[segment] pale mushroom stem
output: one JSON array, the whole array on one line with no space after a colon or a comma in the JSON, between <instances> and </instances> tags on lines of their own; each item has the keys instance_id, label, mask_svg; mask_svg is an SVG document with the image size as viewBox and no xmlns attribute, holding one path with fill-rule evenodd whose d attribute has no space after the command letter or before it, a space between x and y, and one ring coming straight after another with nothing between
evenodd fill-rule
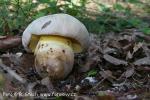
<instances>
[{"instance_id":1,"label":"pale mushroom stem","mask_svg":"<svg viewBox=\"0 0 150 100\"><path fill-rule=\"evenodd\" d=\"M46 39L42 38L44 39L40 39L37 45L34 53L35 55L35 62L36 66L35 66L38 73L42 76L47 76L47 75L52 78L56 79L65 78L71 71L73 66L74 60L74 53L71 46L67 44L66 43L66 42L59 41L55 40L56 41Z\"/></svg>"}]
</instances>

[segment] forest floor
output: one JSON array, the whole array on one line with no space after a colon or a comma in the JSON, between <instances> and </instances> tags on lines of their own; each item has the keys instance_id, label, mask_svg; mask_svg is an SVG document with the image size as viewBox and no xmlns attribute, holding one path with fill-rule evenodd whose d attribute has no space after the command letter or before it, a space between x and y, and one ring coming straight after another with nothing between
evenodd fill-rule
<instances>
[{"instance_id":1,"label":"forest floor","mask_svg":"<svg viewBox=\"0 0 150 100\"><path fill-rule=\"evenodd\" d=\"M41 99L46 98L51 98L51 100L96 100L150 100L150 40L150 36L146 35L139 31L135 29L127 29L122 32L118 33L108 33L103 36L99 36L91 33L91 44L89 48L85 53L75 54L75 60L74 67L72 71L68 76L68 77L63 80L52 80L52 86L48 86L42 81L43 79L39 76L35 70L34 65L34 55L27 53L21 45L19 38L13 46L18 46L12 49L12 45L8 47L1 44L0 43L0 47L8 48L0 51L0 66L1 70L0 77L0 89L1 93L0 95L0 99L5 99L14 98L14 100L17 100L17 98L24 100L41 98ZM33 96L27 97L29 96L21 96L21 93L28 93L26 92L38 93L36 94L45 93L51 93L51 96L43 96L39 97ZM1 37L0 41L3 42L9 41L13 43L12 40L13 37ZM10 93L9 96L5 94L6 93ZM51 90L47 87L54 88ZM66 97L58 97L64 95ZM14 93L19 93L15 95Z\"/></svg>"}]
</instances>

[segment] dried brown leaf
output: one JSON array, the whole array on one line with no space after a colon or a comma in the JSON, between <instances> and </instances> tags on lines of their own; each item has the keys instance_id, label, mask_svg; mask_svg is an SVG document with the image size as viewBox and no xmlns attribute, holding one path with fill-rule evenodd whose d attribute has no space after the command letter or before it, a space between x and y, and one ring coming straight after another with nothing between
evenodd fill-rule
<instances>
[{"instance_id":1,"label":"dried brown leaf","mask_svg":"<svg viewBox=\"0 0 150 100\"><path fill-rule=\"evenodd\" d=\"M108 46L119 49L120 51L121 47L121 46L118 41L114 40L110 40L112 41L108 41L110 42Z\"/></svg>"},{"instance_id":2,"label":"dried brown leaf","mask_svg":"<svg viewBox=\"0 0 150 100\"><path fill-rule=\"evenodd\" d=\"M1 35L0 42L0 49L7 49L11 48L16 47L19 45L21 45L21 37L17 36L6 36L2 37Z\"/></svg>"},{"instance_id":3,"label":"dried brown leaf","mask_svg":"<svg viewBox=\"0 0 150 100\"><path fill-rule=\"evenodd\" d=\"M150 57L150 48L149 50L148 45L144 44L142 47L144 52L146 53L144 54L148 57Z\"/></svg>"},{"instance_id":4,"label":"dried brown leaf","mask_svg":"<svg viewBox=\"0 0 150 100\"><path fill-rule=\"evenodd\" d=\"M84 95L80 96L75 96L74 100L93 100L91 97Z\"/></svg>"},{"instance_id":5,"label":"dried brown leaf","mask_svg":"<svg viewBox=\"0 0 150 100\"><path fill-rule=\"evenodd\" d=\"M134 45L133 51L132 54L133 54L139 50L141 47L142 49L143 43L139 42L139 43Z\"/></svg>"},{"instance_id":6,"label":"dried brown leaf","mask_svg":"<svg viewBox=\"0 0 150 100\"><path fill-rule=\"evenodd\" d=\"M145 41L150 42L150 36L148 35L146 35L141 32L136 31L132 34L135 35L137 37L143 38Z\"/></svg>"},{"instance_id":7,"label":"dried brown leaf","mask_svg":"<svg viewBox=\"0 0 150 100\"><path fill-rule=\"evenodd\" d=\"M35 67L33 67L34 65L34 55L32 54L26 53L28 54L23 54L22 56L18 56L18 53L14 54L10 53L11 54L4 54L0 56L0 57L5 65L10 66L11 66L12 69L17 71L18 74L22 74L24 78L26 76L29 71L33 68Z\"/></svg>"},{"instance_id":8,"label":"dried brown leaf","mask_svg":"<svg viewBox=\"0 0 150 100\"><path fill-rule=\"evenodd\" d=\"M98 94L97 99L100 100L115 100L115 99L114 95L110 92L104 91L99 91Z\"/></svg>"},{"instance_id":9,"label":"dried brown leaf","mask_svg":"<svg viewBox=\"0 0 150 100\"><path fill-rule=\"evenodd\" d=\"M135 72L134 67L130 67L132 68L129 68L125 71L124 76L127 78L131 77L134 73Z\"/></svg>"},{"instance_id":10,"label":"dried brown leaf","mask_svg":"<svg viewBox=\"0 0 150 100\"><path fill-rule=\"evenodd\" d=\"M148 72L150 72L150 67L146 66L144 67L138 66L137 69L141 71Z\"/></svg>"},{"instance_id":11,"label":"dried brown leaf","mask_svg":"<svg viewBox=\"0 0 150 100\"><path fill-rule=\"evenodd\" d=\"M117 79L111 74L113 73L109 70L105 70L107 71L101 71L99 72L101 76L105 79L112 78L113 79Z\"/></svg>"},{"instance_id":12,"label":"dried brown leaf","mask_svg":"<svg viewBox=\"0 0 150 100\"><path fill-rule=\"evenodd\" d=\"M110 55L106 54L105 53L104 58L105 60L115 65L128 65L128 62L127 62L123 60L121 60Z\"/></svg>"},{"instance_id":13,"label":"dried brown leaf","mask_svg":"<svg viewBox=\"0 0 150 100\"><path fill-rule=\"evenodd\" d=\"M78 70L81 72L88 72L86 71L90 70L91 67L96 66L97 62L98 64L97 60L99 59L95 60L97 59L94 59L98 57L95 57L93 59L92 58L90 59L91 58L87 59L87 63L86 61L85 65L81 66L82 67Z\"/></svg>"},{"instance_id":14,"label":"dried brown leaf","mask_svg":"<svg viewBox=\"0 0 150 100\"><path fill-rule=\"evenodd\" d=\"M132 50L134 43L132 42L122 48L125 52L126 51Z\"/></svg>"},{"instance_id":15,"label":"dried brown leaf","mask_svg":"<svg viewBox=\"0 0 150 100\"><path fill-rule=\"evenodd\" d=\"M126 57L126 59L132 59L133 57L133 56L130 51L128 51Z\"/></svg>"},{"instance_id":16,"label":"dried brown leaf","mask_svg":"<svg viewBox=\"0 0 150 100\"><path fill-rule=\"evenodd\" d=\"M134 62L133 64L136 65L140 66L141 65L150 65L150 58L149 57L146 57L139 59Z\"/></svg>"},{"instance_id":17,"label":"dried brown leaf","mask_svg":"<svg viewBox=\"0 0 150 100\"><path fill-rule=\"evenodd\" d=\"M124 38L119 40L118 41L121 47L122 46L123 47L129 44L130 42L129 38L126 39Z\"/></svg>"},{"instance_id":18,"label":"dried brown leaf","mask_svg":"<svg viewBox=\"0 0 150 100\"><path fill-rule=\"evenodd\" d=\"M101 54L102 50L102 49L100 45L100 41L97 35L95 35L91 34L90 41L91 39L91 44L89 48L88 47L87 56L83 58L85 58L86 59L82 61L82 59L82 58L77 59L76 61L77 61L81 60L78 64L82 66L80 67L79 68L79 72L85 72L89 70L93 67L98 65L101 61L102 52ZM82 62L84 63L81 63Z\"/></svg>"},{"instance_id":19,"label":"dried brown leaf","mask_svg":"<svg viewBox=\"0 0 150 100\"><path fill-rule=\"evenodd\" d=\"M110 54L111 53L116 54L117 50L114 48L106 47L103 51L104 54Z\"/></svg>"},{"instance_id":20,"label":"dried brown leaf","mask_svg":"<svg viewBox=\"0 0 150 100\"><path fill-rule=\"evenodd\" d=\"M0 39L6 38L6 36L0 36Z\"/></svg>"}]
</instances>

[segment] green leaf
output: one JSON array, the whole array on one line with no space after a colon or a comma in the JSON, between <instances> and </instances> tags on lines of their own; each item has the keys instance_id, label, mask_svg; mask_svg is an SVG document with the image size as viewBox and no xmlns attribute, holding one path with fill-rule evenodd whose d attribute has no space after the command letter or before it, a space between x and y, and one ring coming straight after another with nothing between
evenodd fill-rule
<instances>
[{"instance_id":1,"label":"green leaf","mask_svg":"<svg viewBox=\"0 0 150 100\"><path fill-rule=\"evenodd\" d=\"M73 16L75 16L80 12L76 9L68 8L66 9L66 13L67 13Z\"/></svg>"},{"instance_id":2,"label":"green leaf","mask_svg":"<svg viewBox=\"0 0 150 100\"><path fill-rule=\"evenodd\" d=\"M43 3L50 3L51 0L37 0L38 2Z\"/></svg>"},{"instance_id":3,"label":"green leaf","mask_svg":"<svg viewBox=\"0 0 150 100\"><path fill-rule=\"evenodd\" d=\"M128 20L129 23L135 27L138 27L142 22L140 19L136 18L132 18Z\"/></svg>"},{"instance_id":4,"label":"green leaf","mask_svg":"<svg viewBox=\"0 0 150 100\"><path fill-rule=\"evenodd\" d=\"M62 97L58 96L57 97L56 95L55 100L62 100Z\"/></svg>"},{"instance_id":5,"label":"green leaf","mask_svg":"<svg viewBox=\"0 0 150 100\"><path fill-rule=\"evenodd\" d=\"M4 87L5 85L5 79L3 75L2 74L1 72L0 74L0 89Z\"/></svg>"},{"instance_id":6,"label":"green leaf","mask_svg":"<svg viewBox=\"0 0 150 100\"><path fill-rule=\"evenodd\" d=\"M142 31L143 32L148 35L150 35L150 28L144 27L146 28L141 29Z\"/></svg>"},{"instance_id":7,"label":"green leaf","mask_svg":"<svg viewBox=\"0 0 150 100\"><path fill-rule=\"evenodd\" d=\"M130 3L135 3L133 4L137 3L140 3L140 1L138 0L125 0Z\"/></svg>"},{"instance_id":8,"label":"green leaf","mask_svg":"<svg viewBox=\"0 0 150 100\"><path fill-rule=\"evenodd\" d=\"M1 37L2 36L6 34L7 33L2 33L0 32Z\"/></svg>"},{"instance_id":9,"label":"green leaf","mask_svg":"<svg viewBox=\"0 0 150 100\"><path fill-rule=\"evenodd\" d=\"M110 10L110 8L103 4L99 4L99 10L105 12L109 12Z\"/></svg>"},{"instance_id":10,"label":"green leaf","mask_svg":"<svg viewBox=\"0 0 150 100\"><path fill-rule=\"evenodd\" d=\"M97 74L97 70L92 70L88 72L87 75L88 76L95 76Z\"/></svg>"},{"instance_id":11,"label":"green leaf","mask_svg":"<svg viewBox=\"0 0 150 100\"><path fill-rule=\"evenodd\" d=\"M116 10L121 11L126 9L121 5L122 4L117 3L113 5L113 8Z\"/></svg>"},{"instance_id":12,"label":"green leaf","mask_svg":"<svg viewBox=\"0 0 150 100\"><path fill-rule=\"evenodd\" d=\"M45 15L45 13L43 12L39 12L38 15L37 13L35 17L34 15L34 19L36 19Z\"/></svg>"}]
</instances>

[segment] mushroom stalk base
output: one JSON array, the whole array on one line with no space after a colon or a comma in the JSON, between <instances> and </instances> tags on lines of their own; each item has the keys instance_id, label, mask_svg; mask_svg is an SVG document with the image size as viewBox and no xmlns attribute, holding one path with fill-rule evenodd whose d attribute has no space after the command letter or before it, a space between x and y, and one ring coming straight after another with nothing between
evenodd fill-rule
<instances>
[{"instance_id":1,"label":"mushroom stalk base","mask_svg":"<svg viewBox=\"0 0 150 100\"><path fill-rule=\"evenodd\" d=\"M71 46L71 41L68 39L63 38L55 39L48 39L48 37L41 37L35 49L35 53L34 51L35 57L35 67L38 73L43 77L49 76L51 78L58 79L65 78L71 71L73 67L74 59L74 54L73 50Z\"/></svg>"}]
</instances>

